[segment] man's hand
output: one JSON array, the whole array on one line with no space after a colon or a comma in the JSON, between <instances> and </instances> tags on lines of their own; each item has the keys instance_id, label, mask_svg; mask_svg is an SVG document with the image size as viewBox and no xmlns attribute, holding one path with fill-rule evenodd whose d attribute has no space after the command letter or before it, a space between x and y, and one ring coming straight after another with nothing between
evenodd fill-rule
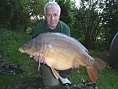
<instances>
[{"instance_id":1,"label":"man's hand","mask_svg":"<svg viewBox=\"0 0 118 89\"><path fill-rule=\"evenodd\" d=\"M45 59L43 54L39 54L41 55L36 55L34 56L30 55L30 58L32 58L37 62L39 62L45 64Z\"/></svg>"},{"instance_id":2,"label":"man's hand","mask_svg":"<svg viewBox=\"0 0 118 89\"><path fill-rule=\"evenodd\" d=\"M78 62L74 62L72 66L72 68L79 68L80 66Z\"/></svg>"}]
</instances>

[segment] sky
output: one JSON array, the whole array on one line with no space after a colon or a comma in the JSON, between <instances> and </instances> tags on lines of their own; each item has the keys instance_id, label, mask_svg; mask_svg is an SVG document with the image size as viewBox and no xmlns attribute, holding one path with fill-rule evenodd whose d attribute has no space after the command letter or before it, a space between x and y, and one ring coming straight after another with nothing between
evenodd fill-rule
<instances>
[{"instance_id":1,"label":"sky","mask_svg":"<svg viewBox=\"0 0 118 89\"><path fill-rule=\"evenodd\" d=\"M79 6L80 8L80 4L81 0L73 0L71 1L75 1L78 8ZM54 0L49 0L52 1L56 1Z\"/></svg>"},{"instance_id":2,"label":"sky","mask_svg":"<svg viewBox=\"0 0 118 89\"><path fill-rule=\"evenodd\" d=\"M75 0L76 4L79 9L80 5L81 0Z\"/></svg>"}]
</instances>

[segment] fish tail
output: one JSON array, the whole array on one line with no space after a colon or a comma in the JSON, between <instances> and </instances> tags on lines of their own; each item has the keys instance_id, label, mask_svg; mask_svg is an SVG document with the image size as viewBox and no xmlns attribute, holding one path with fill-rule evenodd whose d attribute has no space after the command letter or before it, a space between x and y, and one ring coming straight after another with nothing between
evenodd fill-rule
<instances>
[{"instance_id":1,"label":"fish tail","mask_svg":"<svg viewBox=\"0 0 118 89\"><path fill-rule=\"evenodd\" d=\"M97 70L101 70L105 68L106 67L106 63L103 61L97 58L94 58L94 64L92 66Z\"/></svg>"},{"instance_id":2,"label":"fish tail","mask_svg":"<svg viewBox=\"0 0 118 89\"><path fill-rule=\"evenodd\" d=\"M101 70L106 67L106 63L99 59L98 58L94 58L94 62L91 67L86 67L88 74L91 80L95 83L97 81L98 73L97 75L97 70Z\"/></svg>"},{"instance_id":3,"label":"fish tail","mask_svg":"<svg viewBox=\"0 0 118 89\"><path fill-rule=\"evenodd\" d=\"M88 67L86 68L89 76L93 83L96 83L97 79L98 76L97 71L95 68L91 67Z\"/></svg>"}]
</instances>

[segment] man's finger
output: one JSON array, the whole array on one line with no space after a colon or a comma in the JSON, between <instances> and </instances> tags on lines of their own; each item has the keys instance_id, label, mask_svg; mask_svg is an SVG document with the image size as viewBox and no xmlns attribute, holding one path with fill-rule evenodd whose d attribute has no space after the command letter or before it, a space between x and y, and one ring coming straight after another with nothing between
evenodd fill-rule
<instances>
[{"instance_id":1,"label":"man's finger","mask_svg":"<svg viewBox=\"0 0 118 89\"><path fill-rule=\"evenodd\" d=\"M39 61L40 63L44 63L45 58L44 58L43 54L41 57L40 55Z\"/></svg>"},{"instance_id":2,"label":"man's finger","mask_svg":"<svg viewBox=\"0 0 118 89\"><path fill-rule=\"evenodd\" d=\"M80 66L78 62L74 62L72 68L79 68Z\"/></svg>"}]
</instances>

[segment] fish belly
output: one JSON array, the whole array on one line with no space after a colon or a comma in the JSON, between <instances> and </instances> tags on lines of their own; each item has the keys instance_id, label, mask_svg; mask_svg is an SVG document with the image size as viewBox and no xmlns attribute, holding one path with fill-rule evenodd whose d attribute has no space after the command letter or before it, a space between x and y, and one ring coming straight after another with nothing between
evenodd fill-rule
<instances>
[{"instance_id":1,"label":"fish belly","mask_svg":"<svg viewBox=\"0 0 118 89\"><path fill-rule=\"evenodd\" d=\"M59 70L65 70L71 68L72 68L72 66L74 62L78 62L79 64L86 65L85 63L87 62L85 62L86 60L81 58L84 56L80 56L83 54L78 55L78 51L76 49L75 51L73 47L73 50L71 46L69 49L67 45L67 47L63 46L64 47L59 46L59 44L54 43L56 44L51 45L53 44L50 44L50 47L46 49L46 51L44 53L45 58L45 62L49 67ZM60 44L62 45L64 44L61 44L61 41Z\"/></svg>"}]
</instances>

